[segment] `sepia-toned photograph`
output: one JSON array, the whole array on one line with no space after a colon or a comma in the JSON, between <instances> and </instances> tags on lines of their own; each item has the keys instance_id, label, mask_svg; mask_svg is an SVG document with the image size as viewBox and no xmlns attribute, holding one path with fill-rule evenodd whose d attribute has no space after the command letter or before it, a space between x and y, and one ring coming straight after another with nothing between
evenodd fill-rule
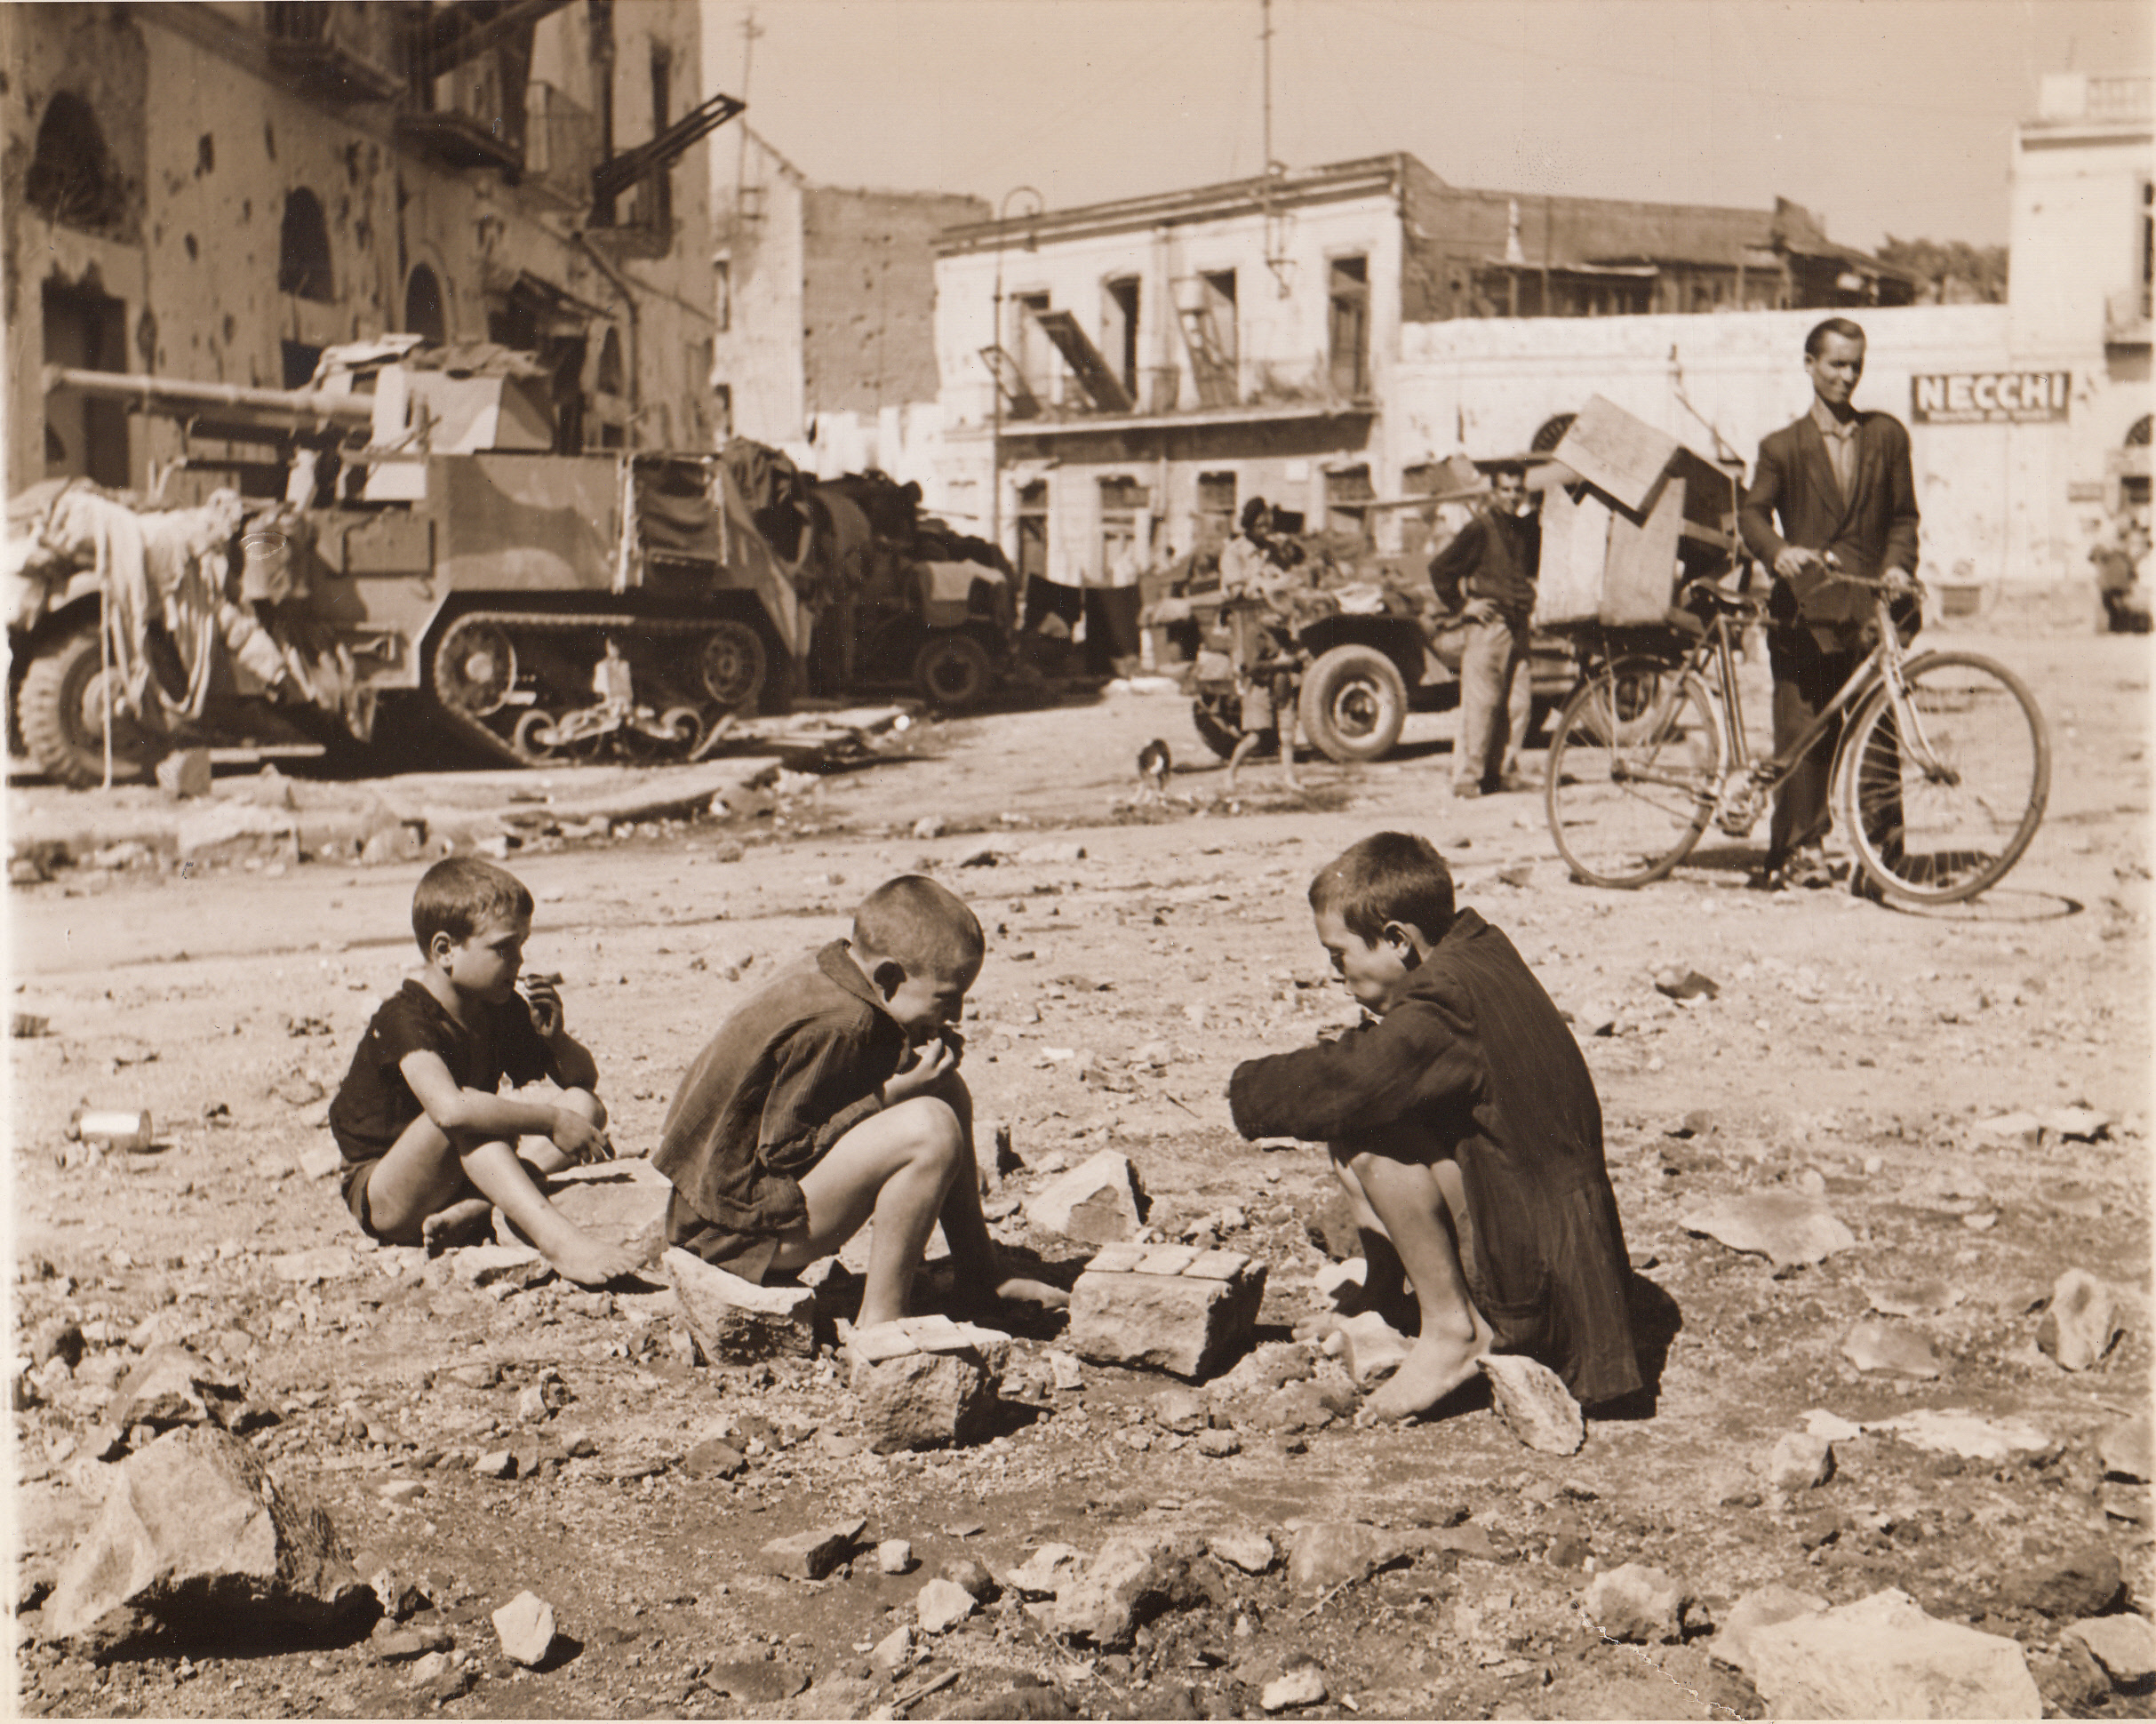
<instances>
[{"instance_id":1,"label":"sepia-toned photograph","mask_svg":"<svg viewBox=\"0 0 2156 1724\"><path fill-rule=\"evenodd\" d=\"M2156 6L2110 0L0 0L6 682L9 1716L910 1720L2115 1718L2156 1712L2151 471Z\"/></svg>"}]
</instances>

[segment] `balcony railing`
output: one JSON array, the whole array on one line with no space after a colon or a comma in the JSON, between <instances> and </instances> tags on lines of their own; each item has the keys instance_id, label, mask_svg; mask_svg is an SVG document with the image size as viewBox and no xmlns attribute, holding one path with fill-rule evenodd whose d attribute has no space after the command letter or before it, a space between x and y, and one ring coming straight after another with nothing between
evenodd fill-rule
<instances>
[{"instance_id":1,"label":"balcony railing","mask_svg":"<svg viewBox=\"0 0 2156 1724\"><path fill-rule=\"evenodd\" d=\"M392 97L403 86L398 8L346 0L269 0L263 12L272 64L303 94L334 102L379 101Z\"/></svg>"},{"instance_id":2,"label":"balcony railing","mask_svg":"<svg viewBox=\"0 0 2156 1724\"><path fill-rule=\"evenodd\" d=\"M584 210L591 199L591 176L599 161L597 116L552 84L535 81L527 87L525 122L525 184L570 209Z\"/></svg>"}]
</instances>

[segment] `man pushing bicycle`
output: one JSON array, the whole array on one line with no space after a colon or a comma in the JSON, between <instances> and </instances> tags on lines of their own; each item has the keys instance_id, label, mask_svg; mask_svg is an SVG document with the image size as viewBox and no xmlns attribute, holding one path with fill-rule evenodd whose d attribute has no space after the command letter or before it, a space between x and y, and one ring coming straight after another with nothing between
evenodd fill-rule
<instances>
[{"instance_id":1,"label":"man pushing bicycle","mask_svg":"<svg viewBox=\"0 0 2156 1724\"><path fill-rule=\"evenodd\" d=\"M1917 564L1919 520L1907 430L1888 413L1857 410L1849 399L1863 373L1866 340L1860 324L1833 316L1813 327L1805 342L1805 366L1816 396L1808 413L1762 440L1753 480L1743 499L1738 524L1746 548L1774 571L1767 643L1773 681L1773 730L1777 752L1793 743L1830 703L1868 652L1874 611L1871 583L1888 578L1912 581ZM1784 781L1777 795L1761 883L1773 890L1832 885L1835 876L1825 858L1830 784L1841 726L1836 718ZM1894 618L1904 641L1914 634L1921 611L1912 597L1897 601Z\"/></svg>"}]
</instances>

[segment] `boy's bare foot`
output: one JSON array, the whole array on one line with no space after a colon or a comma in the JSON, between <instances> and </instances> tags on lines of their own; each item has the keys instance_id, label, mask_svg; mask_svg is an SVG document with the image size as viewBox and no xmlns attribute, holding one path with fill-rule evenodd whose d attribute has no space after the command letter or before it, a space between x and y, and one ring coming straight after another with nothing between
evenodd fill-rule
<instances>
[{"instance_id":1,"label":"boy's bare foot","mask_svg":"<svg viewBox=\"0 0 2156 1724\"><path fill-rule=\"evenodd\" d=\"M600 1287L607 1282L635 1273L643 1264L635 1252L610 1242L579 1234L552 1249L540 1248L547 1261L563 1279L587 1287Z\"/></svg>"},{"instance_id":2,"label":"boy's bare foot","mask_svg":"<svg viewBox=\"0 0 2156 1724\"><path fill-rule=\"evenodd\" d=\"M475 1196L454 1203L424 1218L421 1225L423 1248L430 1257L449 1249L488 1242L492 1239L492 1203L483 1196Z\"/></svg>"},{"instance_id":3,"label":"boy's bare foot","mask_svg":"<svg viewBox=\"0 0 2156 1724\"><path fill-rule=\"evenodd\" d=\"M1424 1337L1417 1339L1393 1375L1363 1402L1361 1423L1395 1422L1425 1412L1477 1375L1476 1361L1491 1348L1495 1333L1478 1316L1473 1338L1464 1344L1456 1337Z\"/></svg>"}]
</instances>

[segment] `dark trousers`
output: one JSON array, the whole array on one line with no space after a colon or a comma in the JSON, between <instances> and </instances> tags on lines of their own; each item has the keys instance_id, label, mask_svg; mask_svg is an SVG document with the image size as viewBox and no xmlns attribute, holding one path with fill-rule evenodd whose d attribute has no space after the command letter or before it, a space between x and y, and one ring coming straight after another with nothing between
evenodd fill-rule
<instances>
[{"instance_id":1,"label":"dark trousers","mask_svg":"<svg viewBox=\"0 0 2156 1724\"><path fill-rule=\"evenodd\" d=\"M1140 651L1138 620L1141 609L1141 590L1137 585L1121 587L1089 587L1084 590L1084 612L1086 622L1086 658L1089 673L1111 676L1136 663Z\"/></svg>"},{"instance_id":2,"label":"dark trousers","mask_svg":"<svg viewBox=\"0 0 2156 1724\"><path fill-rule=\"evenodd\" d=\"M1772 709L1774 744L1777 754L1791 746L1817 718L1867 656L1864 648L1823 649L1809 628L1796 625L1769 631L1769 659L1774 679ZM1837 715L1781 785L1771 822L1767 866L1779 866L1794 850L1822 845L1831 827L1830 790L1835 752L1841 736L1842 718ZM1861 777L1860 799L1866 831L1892 855L1898 854L1903 816L1900 786L1901 761L1892 717L1876 731L1865 760L1857 763Z\"/></svg>"}]
</instances>

